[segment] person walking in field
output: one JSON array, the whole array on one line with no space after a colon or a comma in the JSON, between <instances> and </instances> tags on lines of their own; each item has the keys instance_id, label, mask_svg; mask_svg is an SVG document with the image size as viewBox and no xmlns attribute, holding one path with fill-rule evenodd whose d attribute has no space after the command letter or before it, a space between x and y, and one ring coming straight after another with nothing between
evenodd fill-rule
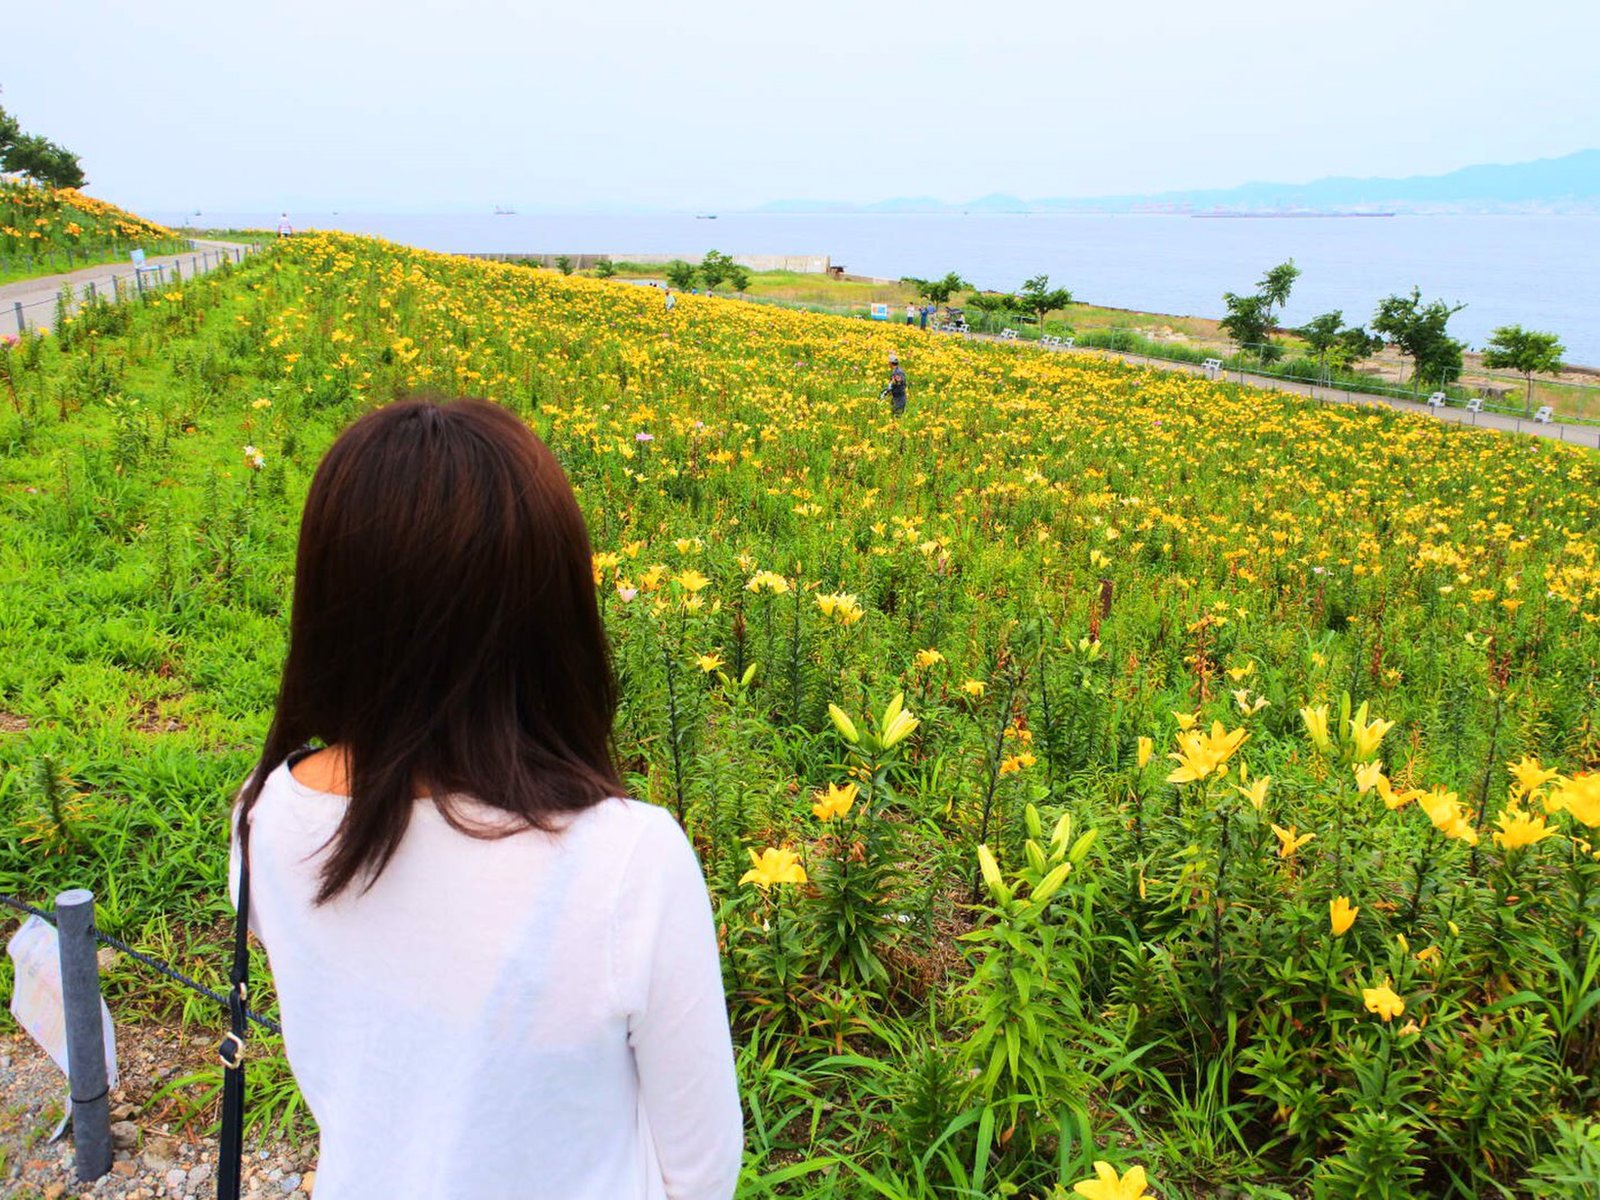
<instances>
[{"instance_id":1,"label":"person walking in field","mask_svg":"<svg viewBox=\"0 0 1600 1200\"><path fill-rule=\"evenodd\" d=\"M912 303L908 301L905 308L905 324L909 326L915 323L916 319L916 306Z\"/></svg>"},{"instance_id":2,"label":"person walking in field","mask_svg":"<svg viewBox=\"0 0 1600 1200\"><path fill-rule=\"evenodd\" d=\"M282 213L277 228L277 233L280 238L286 238L292 236L292 228L286 213Z\"/></svg>"},{"instance_id":3,"label":"person walking in field","mask_svg":"<svg viewBox=\"0 0 1600 1200\"><path fill-rule=\"evenodd\" d=\"M887 356L890 370L888 382L880 393L880 399L889 398L891 403L891 411L896 417L905 411L907 397L907 378L901 367L896 353L892 352Z\"/></svg>"},{"instance_id":4,"label":"person walking in field","mask_svg":"<svg viewBox=\"0 0 1600 1200\"><path fill-rule=\"evenodd\" d=\"M316 1200L731 1200L741 1167L743 1130L712 908L692 844L666 809L626 797L610 746L618 693L596 600L590 541L570 484L550 450L511 412L482 400L406 400L370 411L341 434L315 471L301 521L286 660L266 744L235 806L231 893L270 958L288 1060L321 1134Z\"/></svg>"}]
</instances>

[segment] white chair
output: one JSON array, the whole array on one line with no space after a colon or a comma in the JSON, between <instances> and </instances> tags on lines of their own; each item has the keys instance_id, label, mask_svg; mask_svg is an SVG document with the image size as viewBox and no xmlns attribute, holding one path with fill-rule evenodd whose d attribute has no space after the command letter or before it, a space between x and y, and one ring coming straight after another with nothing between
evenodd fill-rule
<instances>
[{"instance_id":1,"label":"white chair","mask_svg":"<svg viewBox=\"0 0 1600 1200\"><path fill-rule=\"evenodd\" d=\"M1220 377L1222 369L1222 360L1214 357L1205 359L1202 364L1206 380L1215 380Z\"/></svg>"},{"instance_id":2,"label":"white chair","mask_svg":"<svg viewBox=\"0 0 1600 1200\"><path fill-rule=\"evenodd\" d=\"M1429 396L1426 403L1431 408L1440 409L1446 406L1447 402L1447 398L1445 393L1441 391L1436 391Z\"/></svg>"},{"instance_id":3,"label":"white chair","mask_svg":"<svg viewBox=\"0 0 1600 1200\"><path fill-rule=\"evenodd\" d=\"M1009 328L1003 328L999 335L1001 340L1016 340L1018 336L1016 330Z\"/></svg>"},{"instance_id":4,"label":"white chair","mask_svg":"<svg viewBox=\"0 0 1600 1200\"><path fill-rule=\"evenodd\" d=\"M1072 349L1075 345L1075 337L1067 337L1063 339L1058 339L1058 343L1065 349Z\"/></svg>"},{"instance_id":5,"label":"white chair","mask_svg":"<svg viewBox=\"0 0 1600 1200\"><path fill-rule=\"evenodd\" d=\"M1482 398L1472 398L1467 401L1466 406L1467 411L1476 414L1482 412L1484 402Z\"/></svg>"},{"instance_id":6,"label":"white chair","mask_svg":"<svg viewBox=\"0 0 1600 1200\"><path fill-rule=\"evenodd\" d=\"M1553 408L1550 406L1541 406L1536 412L1533 418L1535 422L1548 424L1552 422L1553 418Z\"/></svg>"}]
</instances>

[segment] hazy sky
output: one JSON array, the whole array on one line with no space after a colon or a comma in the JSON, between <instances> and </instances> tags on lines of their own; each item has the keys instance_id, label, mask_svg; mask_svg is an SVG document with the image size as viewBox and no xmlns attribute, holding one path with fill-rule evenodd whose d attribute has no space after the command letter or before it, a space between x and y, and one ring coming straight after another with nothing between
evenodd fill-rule
<instances>
[{"instance_id":1,"label":"hazy sky","mask_svg":"<svg viewBox=\"0 0 1600 1200\"><path fill-rule=\"evenodd\" d=\"M139 209L440 211L493 206L731 208L783 197L866 201L915 194L959 201L998 191L1028 197L1110 194L1346 175L1405 175L1564 154L1600 142L1600 5L1588 0L1343 0L1317 5L1271 0L1139 0L1135 3L949 2L602 0L573 4L463 0L19 3L7 4L0 36L0 105L81 155L94 193Z\"/></svg>"}]
</instances>

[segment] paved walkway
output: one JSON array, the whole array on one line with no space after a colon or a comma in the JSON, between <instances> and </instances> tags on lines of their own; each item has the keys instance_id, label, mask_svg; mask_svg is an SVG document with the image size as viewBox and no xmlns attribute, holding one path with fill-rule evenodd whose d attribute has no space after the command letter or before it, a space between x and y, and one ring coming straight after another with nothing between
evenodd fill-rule
<instances>
[{"instance_id":1,"label":"paved walkway","mask_svg":"<svg viewBox=\"0 0 1600 1200\"><path fill-rule=\"evenodd\" d=\"M135 271L130 261L83 268L75 271L27 279L0 286L0 335L20 333L20 322L32 329L48 330L53 326L57 296L64 284L71 284L77 301L87 295L92 284L97 294L109 296L113 293L113 279L119 280L126 289L137 289ZM170 282L175 272L187 277L212 269L226 259L235 260L256 250L255 246L240 243L194 240L192 251L148 258L145 267L145 283Z\"/></svg>"}]
</instances>

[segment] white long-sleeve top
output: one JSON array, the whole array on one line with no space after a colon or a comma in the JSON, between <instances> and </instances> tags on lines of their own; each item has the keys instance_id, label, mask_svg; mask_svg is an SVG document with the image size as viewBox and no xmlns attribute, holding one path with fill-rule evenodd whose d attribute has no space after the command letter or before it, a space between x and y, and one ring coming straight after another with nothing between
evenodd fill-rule
<instances>
[{"instance_id":1,"label":"white long-sleeve top","mask_svg":"<svg viewBox=\"0 0 1600 1200\"><path fill-rule=\"evenodd\" d=\"M728 1200L742 1160L742 1125L711 909L693 849L667 811L634 800L610 799L576 815L558 835L526 830L498 840L475 839L453 829L428 800L417 801L403 842L370 891L354 886L321 907L312 905L322 853L348 801L301 784L285 765L270 774L251 817L251 927L266 948L280 1005L287 1058L322 1134L315 1200ZM464 815L488 823L505 815L468 802Z\"/></svg>"}]
</instances>

